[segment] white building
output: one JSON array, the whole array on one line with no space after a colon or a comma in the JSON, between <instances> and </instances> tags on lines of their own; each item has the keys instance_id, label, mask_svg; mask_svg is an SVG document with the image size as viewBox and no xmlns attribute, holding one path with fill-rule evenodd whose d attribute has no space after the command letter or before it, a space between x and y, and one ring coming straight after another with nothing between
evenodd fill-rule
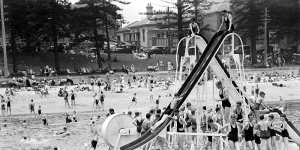
<instances>
[{"instance_id":1,"label":"white building","mask_svg":"<svg viewBox=\"0 0 300 150\"><path fill-rule=\"evenodd\" d=\"M146 18L139 21L136 21L120 29L117 33L117 40L123 42L127 42L133 44L140 44L141 47L146 48L150 48L153 46L158 46L167 47L169 46L168 42L169 40L170 42L170 46L173 50L176 46L177 42L177 36L176 34L177 30L173 28L169 28L169 30L166 28L161 28L163 25L167 23L167 21L154 21L156 16L157 17L159 16L157 15L153 15L154 11L152 6L149 3L146 8ZM168 41L168 31L169 32L170 38Z\"/></svg>"}]
</instances>

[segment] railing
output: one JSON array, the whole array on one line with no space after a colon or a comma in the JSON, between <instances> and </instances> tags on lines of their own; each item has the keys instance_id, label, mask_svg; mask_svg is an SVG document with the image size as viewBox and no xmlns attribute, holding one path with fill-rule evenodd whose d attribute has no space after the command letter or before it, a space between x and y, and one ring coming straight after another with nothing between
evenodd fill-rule
<instances>
[{"instance_id":1,"label":"railing","mask_svg":"<svg viewBox=\"0 0 300 150\"><path fill-rule=\"evenodd\" d=\"M203 133L185 132L169 132L167 133L167 137L168 147L170 147L172 149L182 149L195 150L209 148L207 149L218 150L226 150L229 148L228 143L226 139L226 134L212 133ZM208 137L211 137L212 141L213 142L209 142L208 140Z\"/></svg>"}]
</instances>

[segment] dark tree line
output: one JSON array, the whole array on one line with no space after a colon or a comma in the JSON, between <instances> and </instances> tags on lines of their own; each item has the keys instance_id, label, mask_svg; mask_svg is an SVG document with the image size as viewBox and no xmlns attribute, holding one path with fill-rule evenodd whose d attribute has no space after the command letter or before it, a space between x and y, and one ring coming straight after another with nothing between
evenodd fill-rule
<instances>
[{"instance_id":1,"label":"dark tree line","mask_svg":"<svg viewBox=\"0 0 300 150\"><path fill-rule=\"evenodd\" d=\"M84 35L88 38L93 40L96 48L99 68L101 68L102 61L100 54L100 49L103 48L103 41L106 40L107 44L107 52L110 60L109 37L109 29L117 28L119 20L122 20L122 16L116 12L121 9L116 5L106 0L80 0L76 6L79 6L74 8L68 0L4 0L5 7L6 27L9 35L10 51L12 55L13 71L17 71L16 53L20 46L18 46L17 42L21 40L26 44L20 49L25 52L35 53L41 49L42 43L49 43L49 50L54 53L54 62L56 70L59 74L60 70L59 52L62 50L62 45L59 45L58 40L65 37L70 37L75 43L83 40L79 35ZM125 4L129 4L125 2L117 0L112 0L115 2ZM104 37L100 35L99 30L104 31L105 35Z\"/></svg>"},{"instance_id":2,"label":"dark tree line","mask_svg":"<svg viewBox=\"0 0 300 150\"><path fill-rule=\"evenodd\" d=\"M284 36L288 34L295 37L295 41L299 39L300 27L299 29L300 21L300 3L296 0L284 0L286 1L278 0L231 0L232 4L232 8L234 15L234 22L237 26L237 30L241 33L246 37L249 37L250 41L251 52L252 62L254 65L256 62L256 53L257 55L256 45L258 36L264 33L263 27L264 9L268 8L269 12L270 20L268 24L270 32L273 31L277 40L281 39Z\"/></svg>"}]
</instances>

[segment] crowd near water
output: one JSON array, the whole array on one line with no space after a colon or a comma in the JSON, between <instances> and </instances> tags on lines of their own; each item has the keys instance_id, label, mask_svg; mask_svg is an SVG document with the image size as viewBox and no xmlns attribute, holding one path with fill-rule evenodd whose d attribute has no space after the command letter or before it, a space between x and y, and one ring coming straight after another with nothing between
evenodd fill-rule
<instances>
[{"instance_id":1,"label":"crowd near water","mask_svg":"<svg viewBox=\"0 0 300 150\"><path fill-rule=\"evenodd\" d=\"M128 74L113 75L109 74L101 77L79 80L75 83L72 79L68 78L58 80L54 79L15 78L10 81L10 85L1 96L1 114L7 123L14 108L14 95L20 94L24 91L34 91L36 95L46 99L49 94L49 89L53 88L57 88L57 97L63 100L66 113L62 114L65 118L63 127L55 131L55 135L64 138L71 136L70 128L72 128L72 123L77 123L81 121L78 116L77 103L78 95L82 92L90 92L93 100L90 105L92 106L91 113L87 124L90 129L90 142L85 144L86 149L92 148L97 149L101 140L101 134L98 129L102 122L100 120L115 113L125 113L133 118L133 123L137 128L137 132L142 135L149 130L155 130L155 126L163 114L166 106L161 105L161 101L168 97L173 97L173 93L168 90L173 84L173 80L169 75L167 78L161 79L151 73L139 75L132 73ZM250 90L251 113L246 113L243 101L232 104L229 98L228 90L221 82L217 82L216 86L219 92L219 97L216 101L217 105L213 107L207 106L198 107L189 101L174 114L173 121L167 129L169 131L183 132L224 133L231 149L240 149L244 144L247 149L252 150L256 149L261 150L265 149L276 150L287 149L289 133L287 131L287 126L284 120L284 114L279 120L272 114L267 114L271 108L264 105L264 100L266 93L257 86L252 87ZM134 90L139 88L144 88L148 89L149 97L145 100L140 100L139 93L134 92L128 101L127 112L106 107L109 100L105 98L112 92L121 94L129 89ZM35 99L30 99L28 103L28 113L45 127L49 126L50 122L41 105L37 103ZM296 78L296 75L290 74L279 75L279 73L265 73L262 75L248 75L248 80L255 82L271 82ZM214 137L209 136L203 139L206 149L215 149L217 141ZM148 111L141 112L134 109L142 101L148 101L151 105ZM187 144L192 142L187 138L180 138L177 142L177 149L183 150ZM152 92L156 87L168 91L163 95ZM33 140L29 135L24 135L21 140L24 144ZM29 120L23 119L22 124L27 125ZM54 146L53 149L65 149L62 147ZM8 123L0 128L6 128Z\"/></svg>"}]
</instances>

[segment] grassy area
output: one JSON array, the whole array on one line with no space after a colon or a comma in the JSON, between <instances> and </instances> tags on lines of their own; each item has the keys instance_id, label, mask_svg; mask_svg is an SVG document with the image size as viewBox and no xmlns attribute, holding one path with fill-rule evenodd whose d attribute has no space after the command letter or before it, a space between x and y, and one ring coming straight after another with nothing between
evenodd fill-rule
<instances>
[{"instance_id":1,"label":"grassy area","mask_svg":"<svg viewBox=\"0 0 300 150\"><path fill-rule=\"evenodd\" d=\"M112 54L112 61L107 61L107 54L102 54L103 59L106 60L103 65L103 69L110 65L113 69L121 69L122 65L131 66L132 63L135 67L136 71L141 72L146 71L148 66L156 65L160 60L163 61L164 66L159 68L161 72L167 70L167 62L169 61L175 64L175 55L167 54L156 54L152 55L150 59L145 60L141 60L137 59L131 54ZM19 54L17 57L17 67L19 71L23 71L29 68L32 68L34 72L39 73L39 71L42 66L49 65L50 67L54 67L54 57L53 53L41 53L36 55L26 54ZM68 68L68 69L73 72L83 67L87 68L90 70L99 70L95 59L91 58L82 55L62 54L61 52L60 57L60 64L62 72ZM273 68L251 68L245 69L251 72L254 71L274 71L274 69L277 71L284 70L282 71L289 70L294 70L295 73L299 72L299 66L293 65L295 66L288 66L277 68L279 67ZM9 62L9 69L12 73L12 61L11 56L8 58ZM4 58L0 57L0 69L3 70L3 59ZM115 57L117 61L114 61Z\"/></svg>"},{"instance_id":2,"label":"grassy area","mask_svg":"<svg viewBox=\"0 0 300 150\"><path fill-rule=\"evenodd\" d=\"M166 66L168 61L175 63L175 55L154 55L149 59L145 60L141 60L134 58L132 54L112 54L112 60L107 62L107 55L102 53L102 57L106 60L103 65L105 69L109 64L114 69L121 69L123 64L130 67L131 64L135 65L136 71L144 71L148 70L146 66L152 65L156 65L159 60L162 60L165 66L160 69L166 70ZM41 53L36 55L26 54L19 54L17 57L17 66L18 70L26 70L26 68L32 68L34 72L39 72L39 70L42 66L49 65L50 67L54 67L54 57L53 53ZM61 53L59 57L60 61L61 69L63 70L70 69L70 71L74 71L80 68L84 67L90 70L98 70L97 64L95 59L80 55L64 54ZM9 57L9 67L10 73L12 70L12 59L13 58ZM0 58L1 65L0 69L3 69L3 58ZM116 58L117 61L112 61Z\"/></svg>"}]
</instances>

